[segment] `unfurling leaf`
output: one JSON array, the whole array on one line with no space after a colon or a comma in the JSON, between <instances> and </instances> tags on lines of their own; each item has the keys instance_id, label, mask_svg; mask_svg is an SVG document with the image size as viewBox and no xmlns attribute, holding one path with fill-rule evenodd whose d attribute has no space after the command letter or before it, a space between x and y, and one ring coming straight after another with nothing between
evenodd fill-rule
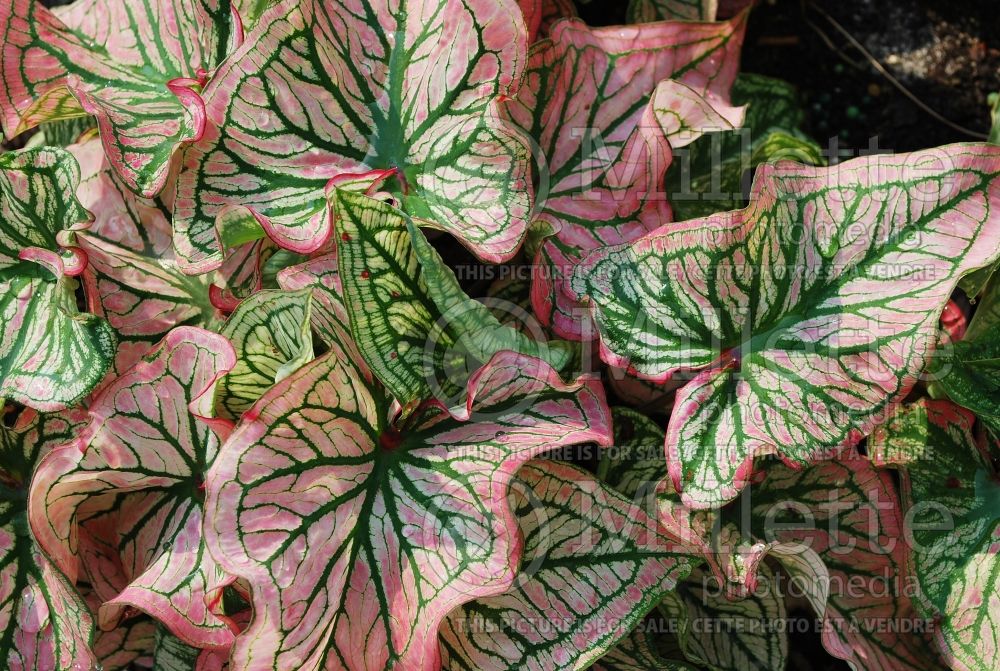
<instances>
[{"instance_id":1,"label":"unfurling leaf","mask_svg":"<svg viewBox=\"0 0 1000 671\"><path fill-rule=\"evenodd\" d=\"M1000 148L984 145L955 145L941 149L894 156L868 156L827 168L809 168L789 163L768 164L758 170L748 208L663 227L635 242L594 252L573 276L573 291L589 300L601 338L601 358L649 379L664 380L680 370L699 370L698 375L679 391L667 433L666 448L672 482L688 504L705 507L734 498L744 484L754 455L773 451L800 465L862 438L910 391L934 348L939 315L961 275L998 257L1000 247Z\"/></svg>"},{"instance_id":2,"label":"unfurling leaf","mask_svg":"<svg viewBox=\"0 0 1000 671\"><path fill-rule=\"evenodd\" d=\"M592 379L565 385L545 362L507 352L497 354L469 383L467 406L454 416L434 407L399 427L390 422L391 399L332 351L272 387L244 417L222 449L209 477L206 522L208 544L227 572L249 581L255 616L233 647L231 669L243 671L264 665L310 671L321 668L439 670L438 625L452 609L471 599L499 594L510 587L520 552L513 535L516 523L507 501L509 483L520 464L550 449L581 442L610 443L609 420L601 387Z\"/></svg>"}]
</instances>

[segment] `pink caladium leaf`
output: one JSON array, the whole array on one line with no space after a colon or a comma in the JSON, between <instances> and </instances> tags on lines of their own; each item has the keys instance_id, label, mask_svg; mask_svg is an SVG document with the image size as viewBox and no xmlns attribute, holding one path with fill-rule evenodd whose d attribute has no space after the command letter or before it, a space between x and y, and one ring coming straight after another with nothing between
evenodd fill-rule
<instances>
[{"instance_id":1,"label":"pink caladium leaf","mask_svg":"<svg viewBox=\"0 0 1000 671\"><path fill-rule=\"evenodd\" d=\"M899 469L908 538L912 538L914 569L926 615L939 617L935 633L950 668L962 671L983 671L1000 669L997 638L1000 631L1000 479L986 449L973 435L974 415L947 401L922 400L900 409L886 424L878 428L869 442L869 452L876 462Z\"/></svg>"},{"instance_id":2,"label":"pink caladium leaf","mask_svg":"<svg viewBox=\"0 0 1000 671\"><path fill-rule=\"evenodd\" d=\"M520 668L585 668L625 635L701 562L701 548L671 535L670 529L658 525L636 502L597 481L591 474L569 464L539 459L521 468L510 498L524 541L522 570L512 588L501 594L467 603L450 614L441 629L443 668L481 671Z\"/></svg>"},{"instance_id":3,"label":"pink caladium leaf","mask_svg":"<svg viewBox=\"0 0 1000 671\"><path fill-rule=\"evenodd\" d=\"M218 450L219 438L204 419L212 416L215 382L235 365L235 353L226 338L192 326L173 329L156 349L102 390L92 402L88 426L75 441L50 453L39 467L29 501L32 528L41 546L72 579L83 571L103 602L99 615L103 627L114 625L130 606L154 616L187 644L203 647L226 647L234 639L229 623L218 616L214 601L228 580L206 549L202 539L203 479Z\"/></svg>"},{"instance_id":4,"label":"pink caladium leaf","mask_svg":"<svg viewBox=\"0 0 1000 671\"><path fill-rule=\"evenodd\" d=\"M74 193L80 177L79 167L71 155L63 149L45 147L0 155L0 398L9 398L41 411L56 411L73 405L91 391L109 370L115 350L115 335L107 322L91 314L78 312L72 275L78 275L86 265L86 256L75 244L75 231L86 227L90 214L81 206Z\"/></svg>"},{"instance_id":5,"label":"pink caladium leaf","mask_svg":"<svg viewBox=\"0 0 1000 671\"><path fill-rule=\"evenodd\" d=\"M533 225L555 232L539 249L534 262L544 270L534 279L533 302L538 317L560 336L584 338L581 320L586 314L561 286L572 268L585 253L603 246L632 240L670 220L670 208L661 184L671 158L669 135L676 146L693 140L701 128L731 127L740 120L741 110L728 106L728 91L735 78L745 22L743 18L716 24L666 23L623 27L591 28L579 21L558 22L550 37L532 46L524 86L519 96L504 108L512 120L538 144L538 187Z\"/></svg>"},{"instance_id":6,"label":"pink caladium leaf","mask_svg":"<svg viewBox=\"0 0 1000 671\"><path fill-rule=\"evenodd\" d=\"M463 394L466 380L498 351L509 350L544 359L560 371L571 361L572 349L567 342L539 342L511 327L500 323L485 305L468 297L456 277L411 218L389 204L361 194L338 190L334 199L338 245L337 254L346 310L349 316L351 333L367 364L408 413L431 395L447 405Z\"/></svg>"},{"instance_id":7,"label":"pink caladium leaf","mask_svg":"<svg viewBox=\"0 0 1000 671\"><path fill-rule=\"evenodd\" d=\"M325 191L329 181L364 174L374 181L391 177L404 211L424 223L453 233L483 260L498 261L513 256L521 242L530 205L527 147L498 116L497 99L516 95L526 60L526 28L515 0L494 0L466 3L459 0L406 0L394 4L381 0L361 7L344 1L287 0L267 11L241 48L226 63L205 90L207 125L206 136L189 150L179 179L174 220L175 244L191 273L214 268L222 261L214 231L216 218L234 209L253 215L280 246L301 253L312 253L326 244L332 230Z\"/></svg>"},{"instance_id":8,"label":"pink caladium leaf","mask_svg":"<svg viewBox=\"0 0 1000 671\"><path fill-rule=\"evenodd\" d=\"M47 671L58 668L91 668L95 660L89 646L94 626L85 603L64 574L45 557L33 538L28 527L27 502L29 484L37 464L53 447L71 440L85 425L86 414L79 410L70 410L55 414L41 414L26 408L12 427L0 426L0 660L5 668L15 671Z\"/></svg>"},{"instance_id":9,"label":"pink caladium leaf","mask_svg":"<svg viewBox=\"0 0 1000 671\"><path fill-rule=\"evenodd\" d=\"M748 208L666 226L632 243L596 251L575 271L573 292L589 301L600 334L602 359L644 377L661 381L682 370L700 371L678 394L667 433L666 454L673 486L690 505L705 507L734 498L750 473L753 455L776 451L789 463L805 464L827 450L853 444L872 429L910 391L934 348L939 316L960 276L1000 255L1000 149L987 145L955 145L911 154L863 157L828 168L809 168L791 163L770 164L758 169Z\"/></svg>"},{"instance_id":10,"label":"pink caladium leaf","mask_svg":"<svg viewBox=\"0 0 1000 671\"><path fill-rule=\"evenodd\" d=\"M255 614L247 630L235 641L230 668L369 669L439 670L437 630L447 613L467 600L499 594L510 587L520 552L516 523L507 501L509 482L520 465L548 449L583 442L610 443L611 435L603 392L595 378L564 384L544 361L501 351L469 382L467 403L446 413L435 404L400 427L390 422L391 399L333 351L302 368L270 389L244 417L223 447L208 478L206 534L212 553L228 572L250 583Z\"/></svg>"},{"instance_id":11,"label":"pink caladium leaf","mask_svg":"<svg viewBox=\"0 0 1000 671\"><path fill-rule=\"evenodd\" d=\"M11 0L0 9L0 38L5 46L5 58L0 85L0 106L3 129L9 138L41 122L88 114L96 117L105 151L113 168L131 189L147 197L157 194L166 182L171 158L179 144L196 140L204 132L205 112L198 90L241 34L238 25L233 23L228 0L195 1L155 0L137 9L125 0L81 0L53 12L35 0Z\"/></svg>"},{"instance_id":12,"label":"pink caladium leaf","mask_svg":"<svg viewBox=\"0 0 1000 671\"><path fill-rule=\"evenodd\" d=\"M137 668L151 668L153 660L152 655L156 625L152 618L134 618L121 623L111 631L98 631L93 646L93 651L103 671L124 671Z\"/></svg>"},{"instance_id":13,"label":"pink caladium leaf","mask_svg":"<svg viewBox=\"0 0 1000 671\"><path fill-rule=\"evenodd\" d=\"M780 542L788 552L815 552L827 568L829 590L824 609L815 614L823 620L822 644L832 656L846 660L855 671L917 671L943 668L928 634L936 627L932 620L921 617L914 604L908 547L903 537L903 515L895 485L888 473L875 471L869 460L852 454L797 470L771 461L758 482L751 487L748 498L750 527L747 533L770 542Z\"/></svg>"},{"instance_id":14,"label":"pink caladium leaf","mask_svg":"<svg viewBox=\"0 0 1000 671\"><path fill-rule=\"evenodd\" d=\"M687 663L668 657L673 651L661 650L663 637L655 628L643 626L634 630L591 667L595 671L698 671L698 668Z\"/></svg>"}]
</instances>

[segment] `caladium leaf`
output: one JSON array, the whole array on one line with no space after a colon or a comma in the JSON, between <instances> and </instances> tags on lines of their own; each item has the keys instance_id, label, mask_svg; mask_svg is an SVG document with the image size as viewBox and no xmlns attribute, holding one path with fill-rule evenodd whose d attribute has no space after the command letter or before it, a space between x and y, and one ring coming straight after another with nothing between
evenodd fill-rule
<instances>
[{"instance_id":1,"label":"caladium leaf","mask_svg":"<svg viewBox=\"0 0 1000 671\"><path fill-rule=\"evenodd\" d=\"M57 668L91 668L95 660L89 648L93 625L85 603L69 581L44 555L32 537L28 527L27 506L28 487L34 470L40 459L54 447L70 440L85 424L85 412L74 410L53 414L41 414L26 408L12 427L0 426L0 659L6 668L16 671L47 671Z\"/></svg>"},{"instance_id":2,"label":"caladium leaf","mask_svg":"<svg viewBox=\"0 0 1000 671\"><path fill-rule=\"evenodd\" d=\"M227 418L236 419L252 406L266 390L314 358L311 328L312 292L307 288L295 292L265 291L255 294L241 303L220 332L234 345L237 357L235 367L217 384L218 404Z\"/></svg>"},{"instance_id":3,"label":"caladium leaf","mask_svg":"<svg viewBox=\"0 0 1000 671\"><path fill-rule=\"evenodd\" d=\"M714 590L711 577L698 570L687 580L678 585L677 591L666 594L661 606L669 621L676 624L681 651L688 660L716 671L780 670L785 668L788 654L788 637L782 626L786 616L784 600L773 588L774 578L770 569L762 564L759 569L763 584L772 586L733 602Z\"/></svg>"},{"instance_id":4,"label":"caladium leaf","mask_svg":"<svg viewBox=\"0 0 1000 671\"><path fill-rule=\"evenodd\" d=\"M928 635L935 623L920 617L912 600L913 590L908 581L910 573L909 550L903 539L903 517L894 483L887 472L878 473L866 458L848 455L796 470L771 461L761 481L750 488L748 500L752 536L818 554L827 568L829 591L824 610L816 614L823 619L823 645L832 656L846 660L855 671L900 671L942 668Z\"/></svg>"},{"instance_id":5,"label":"caladium leaf","mask_svg":"<svg viewBox=\"0 0 1000 671\"><path fill-rule=\"evenodd\" d=\"M936 352L928 369L928 375L947 395L954 402L974 412L979 418L996 436L1000 437L1000 342L994 332L974 340L963 340L946 344Z\"/></svg>"},{"instance_id":6,"label":"caladium leaf","mask_svg":"<svg viewBox=\"0 0 1000 671\"><path fill-rule=\"evenodd\" d=\"M592 475L573 466L555 461L537 460L520 468L517 485L512 488L512 504L524 541L522 569L513 587L500 595L469 602L452 612L442 627L441 640L444 668L480 671L517 668L584 668L603 654L700 563L700 547L691 547L662 527L637 504L594 479Z\"/></svg>"},{"instance_id":7,"label":"caladium leaf","mask_svg":"<svg viewBox=\"0 0 1000 671\"><path fill-rule=\"evenodd\" d=\"M537 252L535 263L545 268L535 279L532 300L539 318L559 335L581 339L585 314L561 287L572 266L589 250L634 239L670 220L670 208L661 184L671 156L668 135L676 146L695 139L694 130L738 122L741 111L727 105L728 91L735 76L745 23L743 17L730 22L711 24L665 23L591 29L580 21L563 21L554 26L552 36L532 46L523 91L504 108L515 123L538 144L539 176L534 227L556 231Z\"/></svg>"},{"instance_id":8,"label":"caladium leaf","mask_svg":"<svg viewBox=\"0 0 1000 671\"><path fill-rule=\"evenodd\" d=\"M804 119L794 87L778 79L742 73L736 79L731 92L732 104L746 106L746 113L741 127L735 130L708 133L682 149L675 149L675 157L666 176L666 190L677 220L686 220L744 206L744 186L749 187L750 170L766 162L782 159L788 159L812 165L824 163L820 147L797 129Z\"/></svg>"},{"instance_id":9,"label":"caladium leaf","mask_svg":"<svg viewBox=\"0 0 1000 671\"><path fill-rule=\"evenodd\" d=\"M116 342L109 324L93 315L78 313L74 292L75 282L68 276L82 272L87 257L72 245L74 231L84 227L90 216L73 194L80 178L79 168L72 156L63 149L39 148L0 155L0 398L9 398L42 411L57 411L78 402L101 380L110 367Z\"/></svg>"},{"instance_id":10,"label":"caladium leaf","mask_svg":"<svg viewBox=\"0 0 1000 671\"><path fill-rule=\"evenodd\" d=\"M96 117L107 156L116 172L130 188L146 196L156 195L166 182L171 157L178 146L202 136L206 111L197 90L240 36L238 27L231 24L229 0L210 0L182 3L171 0L155 0L138 11L124 0L80 0L54 13L35 0L13 0L0 8L0 35L6 47L0 94L2 128L9 138L41 122L89 114Z\"/></svg>"},{"instance_id":11,"label":"caladium leaf","mask_svg":"<svg viewBox=\"0 0 1000 671\"><path fill-rule=\"evenodd\" d=\"M226 647L234 638L228 622L220 618L211 602L228 580L202 544L203 477L218 451L219 439L202 418L212 417L215 382L236 364L233 349L224 337L190 326L173 329L153 352L102 390L90 406L90 421L84 432L72 443L50 453L39 467L29 502L31 525L40 545L72 579L83 570L103 603L100 614L102 626L114 624L130 606L153 615L186 643L203 647Z\"/></svg>"},{"instance_id":12,"label":"caladium leaf","mask_svg":"<svg viewBox=\"0 0 1000 671\"><path fill-rule=\"evenodd\" d=\"M448 413L435 409L415 417L401 431L389 423L390 399L380 388L373 388L354 367L331 352L303 367L268 391L244 417L224 446L208 478L206 533L210 548L228 572L249 581L255 616L232 650L231 669L249 669L264 665L305 670L324 668L440 669L437 627L450 610L471 599L499 594L510 587L519 553L513 533L516 523L507 502L508 485L519 465L549 449L581 442L610 443L609 419L602 390L594 378L565 385L545 362L501 351L470 380L467 404Z\"/></svg>"},{"instance_id":13,"label":"caladium leaf","mask_svg":"<svg viewBox=\"0 0 1000 671\"><path fill-rule=\"evenodd\" d=\"M652 627L639 627L633 631L613 648L592 667L593 671L697 671L697 667L691 665L683 661L668 658L657 648L661 635Z\"/></svg>"},{"instance_id":14,"label":"caladium leaf","mask_svg":"<svg viewBox=\"0 0 1000 671\"><path fill-rule=\"evenodd\" d=\"M683 21L715 21L718 5L718 0L630 0L627 12L627 20L631 23L641 23L666 20Z\"/></svg>"},{"instance_id":15,"label":"caladium leaf","mask_svg":"<svg viewBox=\"0 0 1000 671\"><path fill-rule=\"evenodd\" d=\"M969 323L968 328L964 336L971 340L978 340L993 331L1000 322L1000 276L994 276L987 284L976 307L976 311Z\"/></svg>"},{"instance_id":16,"label":"caladium leaf","mask_svg":"<svg viewBox=\"0 0 1000 671\"><path fill-rule=\"evenodd\" d=\"M119 344L114 360L113 373L120 375L139 361L174 327L184 325L218 329L223 321L223 316L210 302L210 276L190 276L183 274L172 260L142 255L86 233L78 235L80 247L87 253L89 263L81 278L86 291L88 310L108 321L114 330Z\"/></svg>"},{"instance_id":17,"label":"caladium leaf","mask_svg":"<svg viewBox=\"0 0 1000 671\"><path fill-rule=\"evenodd\" d=\"M663 380L682 370L701 370L678 394L665 440L672 484L689 505L704 507L734 498L747 479L754 454L777 451L786 461L805 464L824 450L854 443L877 425L884 412L908 394L933 350L939 316L959 277L1000 254L999 181L1000 149L987 145L954 145L941 149L894 156L868 156L827 168L809 168L789 163L769 164L758 169L748 208L664 227L635 242L593 253L573 276L573 291L589 300L600 335L602 359L647 378Z\"/></svg>"},{"instance_id":18,"label":"caladium leaf","mask_svg":"<svg viewBox=\"0 0 1000 671\"><path fill-rule=\"evenodd\" d=\"M406 214L386 203L357 193L338 191L333 205L338 236L338 262L351 331L366 362L403 407L404 414L432 395L450 406L456 394L462 394L465 381L497 351L510 350L545 359L559 370L571 360L571 349L566 343L540 343L515 329L501 324L486 306L466 296L453 273Z\"/></svg>"},{"instance_id":19,"label":"caladium leaf","mask_svg":"<svg viewBox=\"0 0 1000 671\"><path fill-rule=\"evenodd\" d=\"M122 623L110 631L98 631L92 650L102 670L107 671L122 671L139 668L151 668L153 664L152 652L154 648L154 638L157 624L150 618L133 618Z\"/></svg>"},{"instance_id":20,"label":"caladium leaf","mask_svg":"<svg viewBox=\"0 0 1000 671\"><path fill-rule=\"evenodd\" d=\"M333 2L287 0L266 12L243 46L227 62L204 91L209 125L204 138L188 151L179 183L174 222L177 246L191 271L210 269L222 261L213 231L215 218L235 208L252 213L279 246L302 253L315 252L331 237L325 190L330 179L361 173L380 180L393 171L402 206L408 214L452 233L483 260L501 261L515 254L525 231L530 199L526 146L497 116L497 98L516 95L526 58L525 26L515 0L499 0L469 4L454 0L406 0L400 3L376 2L361 8L340 0ZM362 40L341 39L348 34L365 36Z\"/></svg>"},{"instance_id":21,"label":"caladium leaf","mask_svg":"<svg viewBox=\"0 0 1000 671\"><path fill-rule=\"evenodd\" d=\"M908 538L912 540L914 572L929 615L941 614L935 634L951 668L966 671L1000 669L997 640L1000 623L1000 481L986 451L973 435L973 415L948 402L921 400L902 409L874 433L869 443L870 454L879 463L899 467Z\"/></svg>"}]
</instances>

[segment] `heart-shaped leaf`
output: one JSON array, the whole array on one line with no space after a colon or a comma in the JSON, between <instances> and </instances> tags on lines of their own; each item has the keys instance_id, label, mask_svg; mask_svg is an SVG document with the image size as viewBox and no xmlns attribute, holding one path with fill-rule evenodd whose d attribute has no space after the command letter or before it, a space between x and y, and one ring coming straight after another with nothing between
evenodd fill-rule
<instances>
[{"instance_id":1,"label":"heart-shaped leaf","mask_svg":"<svg viewBox=\"0 0 1000 671\"><path fill-rule=\"evenodd\" d=\"M89 648L93 625L85 603L64 575L45 557L32 537L28 526L27 505L28 488L33 472L40 459L54 447L70 441L85 425L86 415L83 411L73 410L57 414L39 414L30 409L23 411L12 428L0 427L0 660L10 671L48 671L52 669L91 668L95 660Z\"/></svg>"},{"instance_id":2,"label":"heart-shaped leaf","mask_svg":"<svg viewBox=\"0 0 1000 671\"><path fill-rule=\"evenodd\" d=\"M232 370L219 382L217 403L224 411L224 417L235 419L252 406L266 390L314 358L311 328L312 292L306 288L295 292L265 291L255 294L240 304L222 329L221 334L231 341L236 351L236 363Z\"/></svg>"},{"instance_id":3,"label":"heart-shaped leaf","mask_svg":"<svg viewBox=\"0 0 1000 671\"><path fill-rule=\"evenodd\" d=\"M332 351L278 383L248 412L224 446L209 476L206 533L213 554L229 573L247 580L252 589L254 619L236 642L231 659L232 669L250 669L261 665L308 670L321 668L439 670L437 629L448 612L463 602L500 593L511 587L520 546L513 536L516 523L507 503L508 485L519 465L551 448L587 441L610 443L609 417L598 381L587 379L566 385L545 362L508 352L499 353L470 381L466 405L450 414L433 408L398 430L390 421L390 398Z\"/></svg>"},{"instance_id":4,"label":"heart-shaped leaf","mask_svg":"<svg viewBox=\"0 0 1000 671\"><path fill-rule=\"evenodd\" d=\"M109 324L93 315L78 313L74 292L75 282L68 276L81 273L86 263L86 256L73 246L73 232L84 227L90 216L74 195L80 176L78 164L67 151L54 148L38 148L0 155L0 398L9 398L42 411L55 411L73 405L91 391L109 370L115 349L115 338Z\"/></svg>"},{"instance_id":5,"label":"heart-shaped leaf","mask_svg":"<svg viewBox=\"0 0 1000 671\"><path fill-rule=\"evenodd\" d=\"M404 408L404 414L432 395L449 406L460 395L469 376L498 351L509 350L544 359L560 370L571 360L571 350L567 343L540 343L513 328L501 324L484 305L467 297L455 276L409 217L391 205L363 195L337 190L334 207L338 244L339 271L352 333L364 359Z\"/></svg>"},{"instance_id":6,"label":"heart-shaped leaf","mask_svg":"<svg viewBox=\"0 0 1000 671\"><path fill-rule=\"evenodd\" d=\"M594 252L573 276L573 291L591 302L604 360L650 379L663 380L679 370L700 370L697 376L679 391L667 433L666 450L673 486L690 505L704 507L733 498L743 485L755 454L774 451L790 462L805 463L827 450L855 443L910 391L934 347L939 316L960 276L1000 255L1000 149L987 145L954 145L941 149L894 156L868 156L827 168L808 168L785 162L759 168L748 208L664 227L633 243Z\"/></svg>"},{"instance_id":7,"label":"heart-shaped leaf","mask_svg":"<svg viewBox=\"0 0 1000 671\"><path fill-rule=\"evenodd\" d=\"M0 35L5 46L5 65L0 83L0 106L4 132L9 138L39 123L88 114L96 116L106 154L115 170L130 188L148 197L157 194L166 182L171 157L180 144L198 139L204 131L205 109L198 92L207 75L224 57L233 42L242 38L240 27L231 23L229 0L209 0L178 3L171 0L154 0L138 9L126 0L80 0L53 13L35 0L11 0L0 9Z\"/></svg>"},{"instance_id":8,"label":"heart-shaped leaf","mask_svg":"<svg viewBox=\"0 0 1000 671\"><path fill-rule=\"evenodd\" d=\"M72 579L83 570L103 603L100 622L106 627L118 621L129 606L141 609L158 619L186 643L202 647L226 647L234 638L228 622L219 617L213 604L228 580L202 543L203 479L218 450L219 439L202 418L212 417L215 382L236 364L233 349L224 337L190 326L173 329L153 352L102 390L91 405L89 426L74 442L50 453L39 467L29 502L32 528L41 546Z\"/></svg>"},{"instance_id":9,"label":"heart-shaped leaf","mask_svg":"<svg viewBox=\"0 0 1000 671\"><path fill-rule=\"evenodd\" d=\"M963 671L983 671L1000 669L996 632L1000 631L1000 477L991 464L988 454L972 435L973 415L946 401L921 401L905 407L873 434L869 450L876 462L899 467L908 538L912 538L914 572L929 615L942 614L935 633L951 668Z\"/></svg>"},{"instance_id":10,"label":"heart-shaped leaf","mask_svg":"<svg viewBox=\"0 0 1000 671\"><path fill-rule=\"evenodd\" d=\"M699 546L691 546L662 527L635 502L596 481L592 475L568 464L538 459L521 468L512 491L512 504L524 541L522 569L513 587L500 595L469 602L451 613L442 628L441 641L444 668L479 671L519 668L584 668L603 654L701 562Z\"/></svg>"},{"instance_id":11,"label":"heart-shaped leaf","mask_svg":"<svg viewBox=\"0 0 1000 671\"><path fill-rule=\"evenodd\" d=\"M543 269L535 278L532 299L539 318L561 336L581 339L585 312L567 296L561 284L585 253L602 246L630 241L670 220L670 208L661 185L672 155L668 135L676 146L692 140L697 134L685 131L738 123L741 111L727 106L728 92L735 76L745 23L743 19L717 24L663 23L623 27L589 28L580 21L562 21L554 27L552 35L531 48L524 88L505 108L511 119L537 144L538 178L534 226L556 232L537 252L535 263Z\"/></svg>"},{"instance_id":12,"label":"heart-shaped leaf","mask_svg":"<svg viewBox=\"0 0 1000 671\"><path fill-rule=\"evenodd\" d=\"M188 151L179 183L174 222L177 248L191 272L215 268L222 259L214 234L215 218L234 209L251 212L280 247L307 254L322 247L332 232L324 190L331 179L361 173L377 180L394 171L403 209L424 223L450 231L484 260L497 261L511 257L521 242L531 201L526 149L521 140L497 117L497 98L516 95L525 63L526 37L522 17L515 1L407 0L392 3L381 0L361 6L344 1L287 0L266 12L241 49L232 56L205 90L208 125L205 137Z\"/></svg>"}]
</instances>

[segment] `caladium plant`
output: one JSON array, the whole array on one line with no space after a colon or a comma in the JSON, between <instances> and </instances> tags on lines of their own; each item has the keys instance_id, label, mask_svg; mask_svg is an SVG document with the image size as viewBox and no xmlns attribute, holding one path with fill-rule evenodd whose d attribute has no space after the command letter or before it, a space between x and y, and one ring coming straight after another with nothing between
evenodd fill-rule
<instances>
[{"instance_id":1,"label":"caladium plant","mask_svg":"<svg viewBox=\"0 0 1000 671\"><path fill-rule=\"evenodd\" d=\"M1000 146L957 144L900 155L871 155L827 167L791 84L738 71L751 6L740 0L630 0L624 25L589 27L571 0L80 0L50 9L36 0L8 0L0 11L0 188L0 665L19 671L150 668L171 671L522 669L636 671L800 671L824 654L857 671L1000 671L996 637L1000 619L1000 338ZM813 651L791 634L805 621L816 633Z\"/></svg>"}]
</instances>

